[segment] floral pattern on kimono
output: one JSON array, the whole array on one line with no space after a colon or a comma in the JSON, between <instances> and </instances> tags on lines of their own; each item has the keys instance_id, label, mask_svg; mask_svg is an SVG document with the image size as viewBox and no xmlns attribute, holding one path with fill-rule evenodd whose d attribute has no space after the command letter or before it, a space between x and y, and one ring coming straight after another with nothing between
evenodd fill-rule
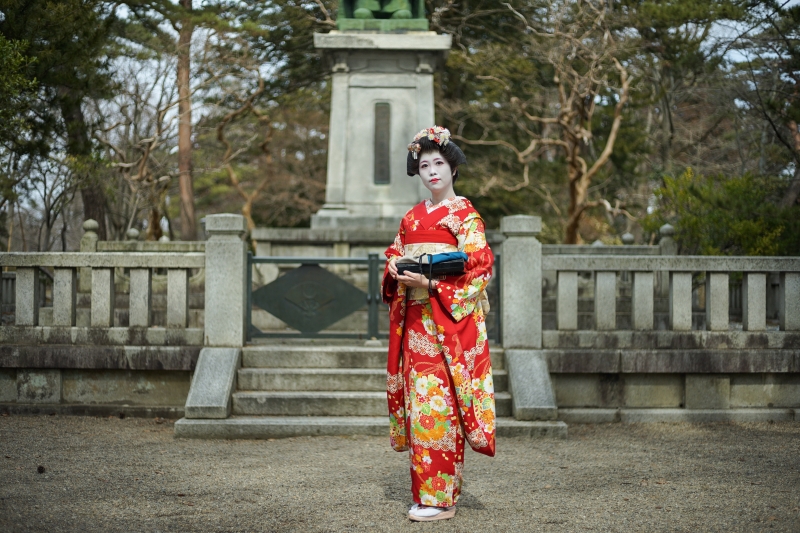
<instances>
[{"instance_id":1,"label":"floral pattern on kimono","mask_svg":"<svg viewBox=\"0 0 800 533\"><path fill-rule=\"evenodd\" d=\"M455 238L458 250L467 253L465 274L440 278L435 292L429 297L425 289L421 298L418 289L409 290L388 275L388 266L383 279L383 296L390 308L390 337L387 367L387 393L392 447L398 451L408 450L411 458L412 492L415 502L427 505L449 506L455 504L460 492L465 439L475 451L491 456L495 454L495 403L484 312L489 309L484 292L492 274L493 256L486 242L483 220L467 199L458 197L431 210L430 200L415 206L404 217L394 243L385 251L387 258L402 257L407 252L406 237L412 231L446 231Z\"/></svg>"}]
</instances>

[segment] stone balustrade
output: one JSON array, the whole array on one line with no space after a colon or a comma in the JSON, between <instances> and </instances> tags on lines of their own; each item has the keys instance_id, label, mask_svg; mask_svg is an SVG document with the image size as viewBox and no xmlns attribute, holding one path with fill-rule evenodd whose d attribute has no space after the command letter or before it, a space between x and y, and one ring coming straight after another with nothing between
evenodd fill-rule
<instances>
[{"instance_id":1,"label":"stone balustrade","mask_svg":"<svg viewBox=\"0 0 800 533\"><path fill-rule=\"evenodd\" d=\"M190 270L203 268L205 264L205 253L166 254L160 253L62 253L32 252L0 254L0 267L12 267L16 269L14 326L7 327L5 336L13 335L16 340L30 339L31 332L24 332L19 328L41 326L39 319L40 302L39 291L40 268L44 267L53 270L52 309L52 323L45 334L39 329L39 342L60 342L64 337L57 332L58 328L76 328L78 272L90 278L90 325L94 339L102 338L111 344L132 338L126 328L114 328L115 269L130 269L130 293L129 324L131 330L152 327L152 269L167 269L167 329L184 331L185 335L168 335L161 333L138 332L137 337L147 339L147 344L182 340L181 344L202 344L202 330L188 329L188 282ZM97 328L127 331L109 331L107 336L97 336Z\"/></svg>"},{"instance_id":2,"label":"stone balustrade","mask_svg":"<svg viewBox=\"0 0 800 533\"><path fill-rule=\"evenodd\" d=\"M499 282L502 337L515 416L520 419L559 419L575 421L634 420L643 408L670 420L683 420L704 410L722 410L711 419L730 419L729 409L762 409L751 419L791 417L800 405L800 257L679 257L668 226L658 246L544 246L535 238L542 226L538 217L504 217L500 231L490 234L493 249L501 256ZM0 253L0 267L16 271L3 280L1 302L14 305L13 324L0 325L0 405L26 412L24 405L68 405L80 412L105 412L123 403L149 413L159 405L174 415L188 393L190 377L203 349L207 364L236 364L247 332L247 249L244 219L238 215L213 215L206 220L208 239L205 243L98 243L92 221L87 221L80 253ZM355 244L338 242L350 235L307 231L291 251L309 253L328 247L320 256L353 256L385 246L383 233L356 237ZM234 378L217 383L215 369L204 375L223 400L229 396ZM53 272L48 309L41 308L42 271ZM290 247L273 234L270 252ZM106 402L106 410L87 411L86 405ZM734 296L742 319L731 320ZM219 416L230 412L222 401Z\"/></svg>"},{"instance_id":3,"label":"stone balustrade","mask_svg":"<svg viewBox=\"0 0 800 533\"><path fill-rule=\"evenodd\" d=\"M0 295L7 318L13 316L12 324L0 325L0 410L23 413L54 412L89 414L129 414L149 416L175 416L182 413L193 371L204 346L242 348L244 336L246 262L245 223L241 215L212 215L207 220L208 241L202 243L138 242L134 231L124 243L98 243L96 221L86 221L80 252L0 253L0 268L13 270L13 276L4 276L2 291L14 293ZM51 307L41 309L41 272L52 272Z\"/></svg>"},{"instance_id":4,"label":"stone balustrade","mask_svg":"<svg viewBox=\"0 0 800 533\"><path fill-rule=\"evenodd\" d=\"M743 273L742 303L743 315L742 323L744 331L762 331L766 330L767 274L775 272L780 274L778 305L781 331L800 331L800 258L776 257L643 256L637 257L602 255L551 255L542 257L542 269L558 272L557 329L561 331L578 330L578 312L577 281L579 272L590 272L594 274L594 317L596 330L616 330L617 272L632 272L632 329L639 331L654 330L654 278L662 273L668 276L669 324L672 331L688 331L692 329L692 273L701 272L705 274L705 297L706 329L712 331L726 331L730 329L729 314L729 279L732 273Z\"/></svg>"},{"instance_id":5,"label":"stone balustrade","mask_svg":"<svg viewBox=\"0 0 800 533\"><path fill-rule=\"evenodd\" d=\"M14 290L14 324L0 326L0 403L5 411L25 413L128 414L144 416L176 416L188 392L189 375L197 360L203 341L203 329L188 327L188 272L205 267L205 254L119 253L77 252L73 253L0 253L0 267L15 268L15 283L3 285ZM153 269L166 269L167 291L166 327L153 327L152 276ZM115 271L127 269L130 275L129 326L121 327L115 323L115 308L119 302L115 293ZM40 309L40 269L52 270L51 308ZM88 282L88 293L79 292L80 278ZM82 299L88 299L88 308L79 308Z\"/></svg>"},{"instance_id":6,"label":"stone balustrade","mask_svg":"<svg viewBox=\"0 0 800 533\"><path fill-rule=\"evenodd\" d=\"M535 237L541 225L537 217L517 216L503 219L502 289L503 341L515 416L519 418L546 418L555 416L567 422L655 421L794 420L800 397L800 257L707 257L677 256L669 227L663 228L659 247L637 247L634 254L625 254L627 247L567 247L559 254L541 245ZM732 294L738 301L742 321L731 321Z\"/></svg>"}]
</instances>

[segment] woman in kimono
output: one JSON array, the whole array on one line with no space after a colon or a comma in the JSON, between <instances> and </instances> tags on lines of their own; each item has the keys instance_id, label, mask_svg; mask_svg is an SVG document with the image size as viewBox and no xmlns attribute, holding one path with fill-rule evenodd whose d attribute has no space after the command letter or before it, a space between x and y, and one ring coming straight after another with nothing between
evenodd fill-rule
<instances>
[{"instance_id":1,"label":"woman in kimono","mask_svg":"<svg viewBox=\"0 0 800 533\"><path fill-rule=\"evenodd\" d=\"M432 197L411 208L403 218L395 240L385 253L388 260L383 279L383 299L390 305L390 335L387 372L387 383L391 444L395 451L409 451L413 503L408 516L413 521L428 521L452 518L461 489L466 440L475 451L491 456L495 454L495 405L487 335L484 321L488 306L485 290L492 273L493 255L486 243L484 222L469 200L454 193L453 184L458 176L458 166L467 163L464 154L449 138L451 133L446 128L432 127L417 134L409 147L406 170L409 176L419 175ZM466 253L465 273L429 279L424 274L398 273L396 261L403 257L412 260L422 255L457 251Z\"/></svg>"}]
</instances>

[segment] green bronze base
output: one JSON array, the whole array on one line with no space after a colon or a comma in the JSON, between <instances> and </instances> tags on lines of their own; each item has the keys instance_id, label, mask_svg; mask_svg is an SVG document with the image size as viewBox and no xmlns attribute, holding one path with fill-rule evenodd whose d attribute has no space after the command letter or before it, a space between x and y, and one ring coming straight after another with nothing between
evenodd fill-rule
<instances>
[{"instance_id":1,"label":"green bronze base","mask_svg":"<svg viewBox=\"0 0 800 533\"><path fill-rule=\"evenodd\" d=\"M338 31L369 31L392 32L419 31L429 31L429 21L426 19L349 19L341 18L336 21Z\"/></svg>"}]
</instances>

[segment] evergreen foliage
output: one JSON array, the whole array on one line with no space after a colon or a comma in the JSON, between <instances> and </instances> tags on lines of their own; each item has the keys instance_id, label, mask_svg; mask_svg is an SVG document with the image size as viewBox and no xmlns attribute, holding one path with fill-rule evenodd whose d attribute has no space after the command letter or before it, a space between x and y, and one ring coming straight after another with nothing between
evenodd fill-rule
<instances>
[{"instance_id":1,"label":"evergreen foliage","mask_svg":"<svg viewBox=\"0 0 800 533\"><path fill-rule=\"evenodd\" d=\"M654 191L658 207L641 222L646 230L655 233L662 224L669 223L675 227L675 237L680 246L680 253L691 255L764 255L769 256L800 255L800 219L795 208L781 208L775 206L782 192L776 180L747 174L731 178L723 176L708 177L696 174L690 168L678 177L664 177L663 185Z\"/></svg>"},{"instance_id":2,"label":"evergreen foliage","mask_svg":"<svg viewBox=\"0 0 800 533\"><path fill-rule=\"evenodd\" d=\"M0 140L7 142L16 138L20 131L30 127L25 118L25 112L29 109L31 94L36 86L36 80L27 78L24 72L33 60L25 54L28 44L24 41L7 40L4 36L0 34Z\"/></svg>"}]
</instances>

